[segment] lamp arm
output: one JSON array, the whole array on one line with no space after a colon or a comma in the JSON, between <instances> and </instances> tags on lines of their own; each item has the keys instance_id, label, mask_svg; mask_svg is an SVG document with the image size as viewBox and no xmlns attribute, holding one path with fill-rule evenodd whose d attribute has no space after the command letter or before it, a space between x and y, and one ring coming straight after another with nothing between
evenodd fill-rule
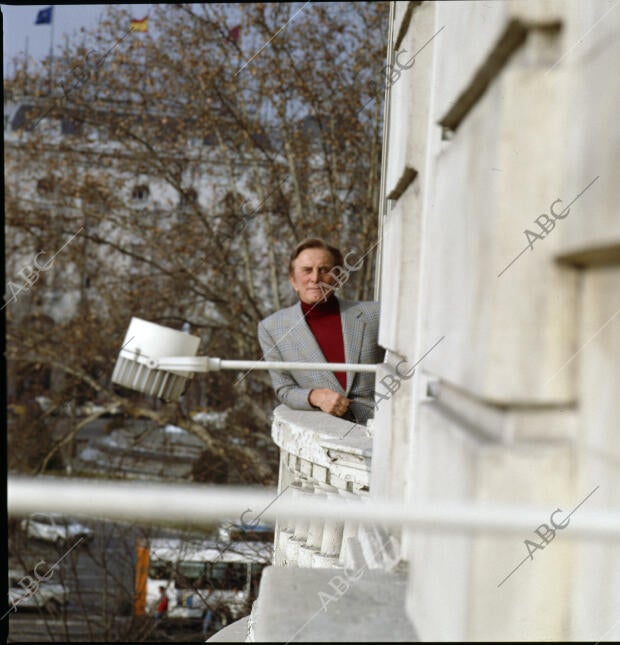
<instances>
[{"instance_id":1,"label":"lamp arm","mask_svg":"<svg viewBox=\"0 0 620 645\"><path fill-rule=\"evenodd\" d=\"M184 372L199 372L218 371L221 369L219 365L219 359L202 356L181 356L151 357L141 353L139 349L135 350L123 349L119 353L119 358L124 358L146 366L151 369L157 369L169 371Z\"/></svg>"},{"instance_id":2,"label":"lamp arm","mask_svg":"<svg viewBox=\"0 0 620 645\"><path fill-rule=\"evenodd\" d=\"M250 369L256 369L282 371L311 370L321 370L337 372L341 371L356 372L376 372L382 364L359 364L318 362L312 363L296 362L274 361L250 361L213 359L221 362L221 369L241 370Z\"/></svg>"},{"instance_id":3,"label":"lamp arm","mask_svg":"<svg viewBox=\"0 0 620 645\"><path fill-rule=\"evenodd\" d=\"M156 369L180 372L204 372L224 370L240 370L253 369L282 371L305 370L313 370L361 372L376 372L382 364L359 364L319 362L311 363L297 362L225 360L204 356L189 357L185 356L159 357L149 357L138 352L123 348L118 356L143 364L152 369Z\"/></svg>"}]
</instances>

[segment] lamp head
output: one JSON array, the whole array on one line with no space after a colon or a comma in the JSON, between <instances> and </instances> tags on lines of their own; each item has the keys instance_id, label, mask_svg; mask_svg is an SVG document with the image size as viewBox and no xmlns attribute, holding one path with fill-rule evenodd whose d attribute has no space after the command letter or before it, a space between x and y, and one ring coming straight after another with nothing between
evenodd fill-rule
<instances>
[{"instance_id":1,"label":"lamp head","mask_svg":"<svg viewBox=\"0 0 620 645\"><path fill-rule=\"evenodd\" d=\"M131 358L131 354L157 358L176 356L195 357L201 338L134 317L132 318L111 378L113 383L149 395L153 395L168 401L177 401L185 389L187 381L193 374L186 372L172 371L152 368Z\"/></svg>"}]
</instances>

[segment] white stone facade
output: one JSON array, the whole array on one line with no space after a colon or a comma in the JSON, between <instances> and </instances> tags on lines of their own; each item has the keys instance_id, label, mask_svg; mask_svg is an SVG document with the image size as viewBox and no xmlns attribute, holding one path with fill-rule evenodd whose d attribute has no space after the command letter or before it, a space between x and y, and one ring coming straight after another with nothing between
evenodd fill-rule
<instances>
[{"instance_id":1,"label":"white stone facade","mask_svg":"<svg viewBox=\"0 0 620 645\"><path fill-rule=\"evenodd\" d=\"M620 418L620 130L617 117L620 102L620 9L605 1L529 2L395 2L391 54L404 64L415 54L414 64L393 81L387 92L385 200L382 206L381 311L380 341L393 364L404 357L410 366L424 356L416 371L376 412L370 495L415 502L488 502L562 509L566 515L583 500L588 510L618 510L620 503L620 455L616 441ZM612 640L620 637L620 551L616 542L570 540L570 524L546 544L537 533L500 537L482 533L470 536L404 531L403 554L411 565L406 610L422 640ZM526 539L541 545L506 581L502 581L528 554ZM579 522L578 508L569 521Z\"/></svg>"}]
</instances>

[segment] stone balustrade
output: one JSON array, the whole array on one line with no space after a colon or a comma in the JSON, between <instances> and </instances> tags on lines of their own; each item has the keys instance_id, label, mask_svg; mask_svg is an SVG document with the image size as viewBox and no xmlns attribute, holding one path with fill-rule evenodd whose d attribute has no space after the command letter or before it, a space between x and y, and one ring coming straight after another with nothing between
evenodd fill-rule
<instances>
[{"instance_id":1,"label":"stone balustrade","mask_svg":"<svg viewBox=\"0 0 620 645\"><path fill-rule=\"evenodd\" d=\"M317 411L297 411L281 405L274 412L272 438L281 450L278 493L299 497L308 495L332 498L345 497L353 503L360 503L369 493L372 436L369 428ZM314 568L340 568L353 565L354 559L350 540L358 540L358 523L303 519L295 521L284 521L276 524L274 559L274 566Z\"/></svg>"}]
</instances>

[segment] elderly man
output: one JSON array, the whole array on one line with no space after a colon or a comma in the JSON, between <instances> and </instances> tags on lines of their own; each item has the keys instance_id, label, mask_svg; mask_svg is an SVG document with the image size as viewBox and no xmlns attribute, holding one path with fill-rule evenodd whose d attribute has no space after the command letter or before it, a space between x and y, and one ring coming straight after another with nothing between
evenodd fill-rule
<instances>
[{"instance_id":1,"label":"elderly man","mask_svg":"<svg viewBox=\"0 0 620 645\"><path fill-rule=\"evenodd\" d=\"M353 302L338 299L334 293L343 274L343 259L340 251L319 238L309 238L298 244L291 255L289 263L289 279L300 300L295 305L281 310L262 320L258 326L258 336L266 360L313 362L354 363L379 363L383 361L384 350L378 346L379 304L375 302ZM269 371L278 400L296 410L318 410L364 424L374 413L374 373L304 371Z\"/></svg>"}]
</instances>

